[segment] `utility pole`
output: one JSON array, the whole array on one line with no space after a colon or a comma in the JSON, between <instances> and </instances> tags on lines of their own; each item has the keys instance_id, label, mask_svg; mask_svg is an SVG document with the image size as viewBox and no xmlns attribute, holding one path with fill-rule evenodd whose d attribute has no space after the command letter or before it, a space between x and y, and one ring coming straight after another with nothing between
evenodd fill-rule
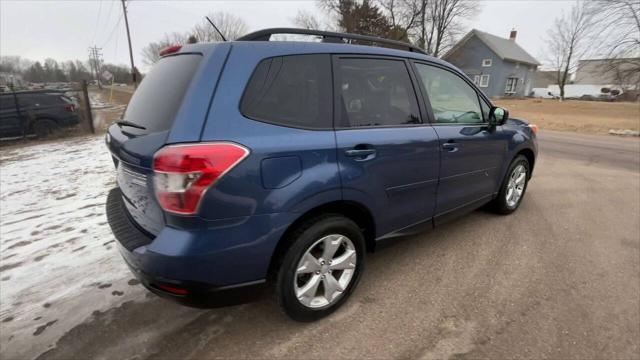
<instances>
[{"instance_id":1,"label":"utility pole","mask_svg":"<svg viewBox=\"0 0 640 360\"><path fill-rule=\"evenodd\" d=\"M93 47L89 47L89 52L90 64L93 71L95 75L95 79L99 88L102 89L100 78L100 70L102 59L102 49L95 46Z\"/></svg>"},{"instance_id":2,"label":"utility pole","mask_svg":"<svg viewBox=\"0 0 640 360\"><path fill-rule=\"evenodd\" d=\"M131 71L134 88L137 88L137 79L132 50L132 46L129 27L126 7L125 0L121 0L123 9L123 13L125 21L126 30L127 34L129 51L131 66Z\"/></svg>"}]
</instances>

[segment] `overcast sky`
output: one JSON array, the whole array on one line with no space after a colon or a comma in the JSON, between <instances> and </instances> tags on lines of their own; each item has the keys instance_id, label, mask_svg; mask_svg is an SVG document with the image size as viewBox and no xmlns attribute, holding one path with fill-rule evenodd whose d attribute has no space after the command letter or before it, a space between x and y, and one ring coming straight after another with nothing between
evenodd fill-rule
<instances>
[{"instance_id":1,"label":"overcast sky","mask_svg":"<svg viewBox=\"0 0 640 360\"><path fill-rule=\"evenodd\" d=\"M121 18L122 8L120 0L48 1L0 0L0 55L17 55L34 60L42 60L49 57L59 60L87 59L88 47L94 45L103 48L104 60L111 63L129 64L124 22ZM204 15L213 11L225 11L243 18L251 30L272 27L293 26L293 19L299 10L306 10L322 16L314 1L155 1L131 0L128 5L135 64L144 71L140 50L149 42L158 40L165 33L186 31L202 20ZM517 42L540 61L544 63L544 34L551 25L555 15L570 8L574 1L552 0L522 1L491 0L481 2L481 9L476 17L465 21L468 29L474 28L507 38L512 27L518 30Z\"/></svg>"}]
</instances>

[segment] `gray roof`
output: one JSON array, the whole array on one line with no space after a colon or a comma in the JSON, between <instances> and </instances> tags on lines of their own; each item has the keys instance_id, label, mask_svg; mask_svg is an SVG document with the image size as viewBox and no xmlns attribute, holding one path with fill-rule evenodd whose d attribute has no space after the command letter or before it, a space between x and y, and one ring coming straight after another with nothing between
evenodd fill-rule
<instances>
[{"instance_id":1,"label":"gray roof","mask_svg":"<svg viewBox=\"0 0 640 360\"><path fill-rule=\"evenodd\" d=\"M541 65L538 61L528 53L519 45L514 41L509 39L496 36L488 33L473 29L454 46L444 57L445 59L463 45L468 40L475 35L503 60L507 60L525 63L535 65Z\"/></svg>"}]
</instances>

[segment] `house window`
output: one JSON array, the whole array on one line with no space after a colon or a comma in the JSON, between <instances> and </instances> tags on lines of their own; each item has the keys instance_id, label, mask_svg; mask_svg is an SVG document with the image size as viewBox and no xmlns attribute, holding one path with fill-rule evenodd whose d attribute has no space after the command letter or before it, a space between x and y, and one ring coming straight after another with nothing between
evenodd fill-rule
<instances>
[{"instance_id":1,"label":"house window","mask_svg":"<svg viewBox=\"0 0 640 360\"><path fill-rule=\"evenodd\" d=\"M489 85L490 75L481 75L479 85L479 87L488 87Z\"/></svg>"},{"instance_id":2,"label":"house window","mask_svg":"<svg viewBox=\"0 0 640 360\"><path fill-rule=\"evenodd\" d=\"M483 59L482 62L482 66L485 67L491 67L492 65L492 59Z\"/></svg>"},{"instance_id":3,"label":"house window","mask_svg":"<svg viewBox=\"0 0 640 360\"><path fill-rule=\"evenodd\" d=\"M475 85L479 85L480 81L480 75L474 75L473 80L473 81Z\"/></svg>"},{"instance_id":4,"label":"house window","mask_svg":"<svg viewBox=\"0 0 640 360\"><path fill-rule=\"evenodd\" d=\"M505 90L505 93L511 94L516 92L516 88L518 80L517 78L511 77L507 79Z\"/></svg>"}]
</instances>

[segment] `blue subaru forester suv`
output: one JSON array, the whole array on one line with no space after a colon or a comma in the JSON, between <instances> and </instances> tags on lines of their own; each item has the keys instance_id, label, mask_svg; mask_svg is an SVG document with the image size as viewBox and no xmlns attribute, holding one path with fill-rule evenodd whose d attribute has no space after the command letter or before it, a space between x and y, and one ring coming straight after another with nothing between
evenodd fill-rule
<instances>
[{"instance_id":1,"label":"blue subaru forester suv","mask_svg":"<svg viewBox=\"0 0 640 360\"><path fill-rule=\"evenodd\" d=\"M106 141L117 170L117 186L107 198L107 216L125 261L144 286L156 294L195 306L213 306L241 301L270 285L284 311L293 319L307 322L327 315L339 307L354 290L364 269L365 252L372 251L380 240L416 233L486 204L504 215L515 211L522 200L537 157L536 126L508 117L508 111L496 107L459 69L408 44L358 35L293 29L271 29L253 33L233 42L174 46L161 51L162 56L137 89L121 120L109 128ZM271 34L304 34L320 40L313 42L270 41Z\"/></svg>"}]
</instances>

